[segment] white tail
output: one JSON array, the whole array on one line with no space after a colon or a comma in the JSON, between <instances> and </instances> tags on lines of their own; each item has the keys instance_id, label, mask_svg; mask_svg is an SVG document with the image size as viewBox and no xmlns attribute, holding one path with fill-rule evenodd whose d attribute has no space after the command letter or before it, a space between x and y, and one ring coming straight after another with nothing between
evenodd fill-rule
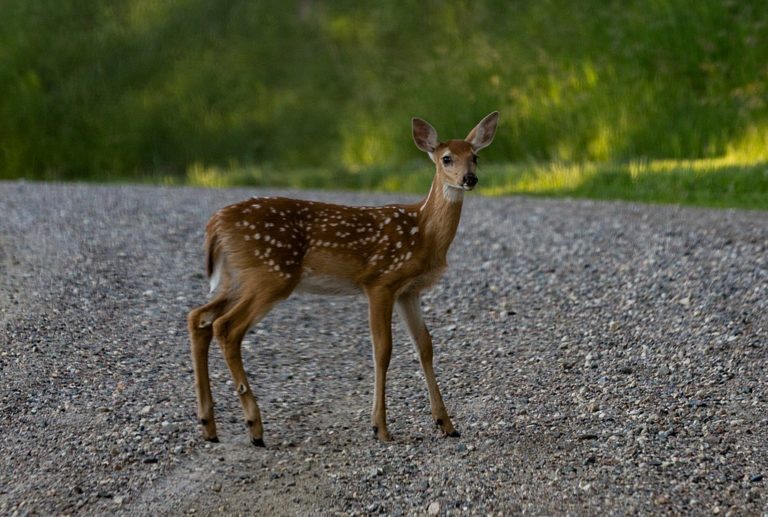
<instances>
[{"instance_id":1,"label":"white tail","mask_svg":"<svg viewBox=\"0 0 768 517\"><path fill-rule=\"evenodd\" d=\"M373 432L381 440L391 439L386 426L385 381L392 348L391 321L394 307L403 319L417 347L428 389L433 419L446 435L458 436L446 411L432 368L432 340L421 315L420 294L436 282L446 267L446 255L459 223L464 192L476 186L477 152L490 144L496 131L498 111L486 116L464 139L440 142L433 127L419 118L412 119L413 137L418 148L428 153L437 168L428 196L418 204L355 207L284 198L255 198L220 209L209 221L206 231L206 262L212 290L217 291L213 301L191 311L188 318L198 404L198 415L206 440L217 441L208 370L208 348L213 336L219 341L239 394L253 444L263 446L263 429L259 407L247 381L241 358L241 341L248 329L266 315L273 306L296 290L322 294L365 294L369 302L369 318L375 359L375 389L372 417Z\"/></svg>"}]
</instances>

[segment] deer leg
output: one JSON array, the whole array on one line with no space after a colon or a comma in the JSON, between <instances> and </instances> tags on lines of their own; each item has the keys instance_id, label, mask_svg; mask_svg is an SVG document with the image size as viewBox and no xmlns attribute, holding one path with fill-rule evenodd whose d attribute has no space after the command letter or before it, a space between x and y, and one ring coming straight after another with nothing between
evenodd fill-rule
<instances>
[{"instance_id":1,"label":"deer leg","mask_svg":"<svg viewBox=\"0 0 768 517\"><path fill-rule=\"evenodd\" d=\"M208 303L189 312L188 319L188 328L190 336L190 345L195 377L195 384L197 399L197 415L202 428L203 437L209 441L218 442L209 377L208 358L209 345L213 336L212 323L224 309L227 303L227 298L224 294Z\"/></svg>"},{"instance_id":2,"label":"deer leg","mask_svg":"<svg viewBox=\"0 0 768 517\"><path fill-rule=\"evenodd\" d=\"M416 295L402 295L396 302L396 310L405 323L411 337L419 353L420 362L428 389L432 416L435 423L447 436L456 437L461 436L454 428L446 409L435 377L433 366L433 352L432 339L424 322L420 306L420 298Z\"/></svg>"},{"instance_id":3,"label":"deer leg","mask_svg":"<svg viewBox=\"0 0 768 517\"><path fill-rule=\"evenodd\" d=\"M369 303L369 320L372 339L375 371L375 381L373 407L371 420L374 434L380 441L391 441L391 436L387 429L386 418L385 387L387 370L390 362L392 347L392 333L391 328L393 301L392 295L388 292L380 290L367 292Z\"/></svg>"},{"instance_id":4,"label":"deer leg","mask_svg":"<svg viewBox=\"0 0 768 517\"><path fill-rule=\"evenodd\" d=\"M256 294L240 301L228 312L216 320L213 325L213 332L222 350L233 379L237 393L240 399L252 444L264 448L263 433L263 426L259 407L255 397L249 385L242 360L241 349L242 339L250 327L260 321L278 301L286 296L285 290L277 288L268 290L247 290ZM269 282L275 283L270 277Z\"/></svg>"}]
</instances>

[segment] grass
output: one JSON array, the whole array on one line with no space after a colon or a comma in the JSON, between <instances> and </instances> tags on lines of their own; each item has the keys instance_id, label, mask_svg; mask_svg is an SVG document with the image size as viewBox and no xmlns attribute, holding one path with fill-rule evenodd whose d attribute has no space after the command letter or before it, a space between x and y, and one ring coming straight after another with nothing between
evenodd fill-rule
<instances>
[{"instance_id":1,"label":"grass","mask_svg":"<svg viewBox=\"0 0 768 517\"><path fill-rule=\"evenodd\" d=\"M0 178L103 181L157 181L212 186L246 185L425 192L431 178L423 157L410 142L409 121L413 115L428 119L444 137L463 136L484 114L498 108L502 118L493 146L484 152L480 192L491 195L516 193L766 209L768 143L768 0L629 0L615 3L602 0L484 0L440 3L421 0L365 0L258 2L243 0L123 0L3 0L0 28Z\"/></svg>"},{"instance_id":2,"label":"grass","mask_svg":"<svg viewBox=\"0 0 768 517\"><path fill-rule=\"evenodd\" d=\"M241 0L123 0L3 0L0 28L0 178L95 180L158 174L184 181L192 168L236 170L239 164L257 165L247 176L272 183L327 184L342 176L344 184L410 189L421 183L396 172L420 157L411 143L408 124L411 116L425 117L445 136L461 136L486 113L498 108L502 116L496 140L483 156L490 163L631 163L641 157L655 161L715 159L735 151L746 153L753 164L768 159L768 0L629 0L615 3L602 0L480 0L469 2L340 0L332 2L293 0L278 3ZM500 167L503 182L514 192L517 176L561 177L538 166ZM291 173L276 178L269 173L276 163Z\"/></svg>"},{"instance_id":3,"label":"grass","mask_svg":"<svg viewBox=\"0 0 768 517\"><path fill-rule=\"evenodd\" d=\"M535 195L600 199L615 199L632 201L726 208L768 209L768 162L744 164L723 159L704 159L677 161L670 160L648 161L634 161L622 164L591 163L570 165L557 163L527 167L523 166L500 167L500 172L495 174L493 169L489 170L490 184L485 191L492 194L525 193Z\"/></svg>"},{"instance_id":4,"label":"grass","mask_svg":"<svg viewBox=\"0 0 768 517\"><path fill-rule=\"evenodd\" d=\"M542 196L621 200L712 207L768 210L768 162L749 162L736 159L721 158L693 160L646 160L623 163L580 163L568 164L563 162L512 164L491 164L481 167L479 193L492 196L520 194ZM254 186L346 190L396 191L425 194L432 178L430 165L415 163L398 170L372 167L353 172L341 169L299 169L284 171L252 167L224 169L215 167L192 166L183 181L171 176L163 178L161 182L210 187Z\"/></svg>"}]
</instances>

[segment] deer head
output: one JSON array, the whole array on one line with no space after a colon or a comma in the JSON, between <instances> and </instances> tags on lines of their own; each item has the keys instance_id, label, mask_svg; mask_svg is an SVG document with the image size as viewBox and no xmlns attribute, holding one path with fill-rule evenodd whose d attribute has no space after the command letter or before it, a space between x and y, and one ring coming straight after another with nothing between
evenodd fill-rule
<instances>
[{"instance_id":1,"label":"deer head","mask_svg":"<svg viewBox=\"0 0 768 517\"><path fill-rule=\"evenodd\" d=\"M412 118L413 137L417 147L428 154L430 158L436 165L436 173L444 187L462 190L472 190L479 181L476 174L477 164L477 152L491 144L495 135L499 113L494 111L479 122L470 132L464 140L449 140L445 142L440 142L436 130L425 120L418 118Z\"/></svg>"}]
</instances>

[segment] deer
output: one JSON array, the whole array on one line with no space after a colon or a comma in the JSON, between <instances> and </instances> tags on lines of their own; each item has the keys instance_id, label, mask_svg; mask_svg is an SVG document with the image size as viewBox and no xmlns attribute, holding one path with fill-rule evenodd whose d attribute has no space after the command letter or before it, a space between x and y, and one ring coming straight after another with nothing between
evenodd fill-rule
<instances>
[{"instance_id":1,"label":"deer","mask_svg":"<svg viewBox=\"0 0 768 517\"><path fill-rule=\"evenodd\" d=\"M205 441L218 442L208 365L209 344L215 338L221 349L241 402L252 445L265 447L260 409L248 381L242 360L241 343L246 333L280 302L296 291L325 295L366 295L368 303L368 318L373 349L374 389L371 423L374 437L383 442L391 441L386 419L385 383L392 350L392 310L399 314L416 348L427 387L433 421L446 437L459 437L444 404L433 370L433 343L421 311L421 295L438 281L447 266L447 253L458 229L465 191L471 191L477 184L477 152L490 145L495 135L499 114L496 110L482 119L464 139L439 141L437 132L426 120L412 118L412 135L417 148L428 154L436 169L428 195L417 204L392 204L374 207L349 206L280 197L256 197L219 209L207 223L204 242L206 270L213 299L188 313L188 320L197 402L197 415Z\"/></svg>"}]
</instances>

